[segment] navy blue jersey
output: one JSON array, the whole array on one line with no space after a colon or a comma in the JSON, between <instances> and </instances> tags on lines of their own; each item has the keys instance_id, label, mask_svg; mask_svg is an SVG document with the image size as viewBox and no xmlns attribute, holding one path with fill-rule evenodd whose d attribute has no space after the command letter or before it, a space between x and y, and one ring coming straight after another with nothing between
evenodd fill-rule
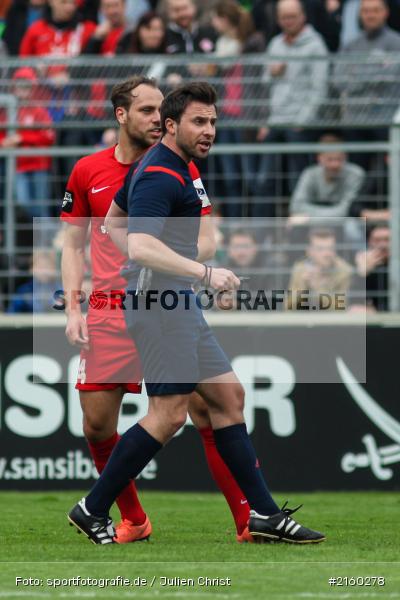
<instances>
[{"instance_id":1,"label":"navy blue jersey","mask_svg":"<svg viewBox=\"0 0 400 600\"><path fill-rule=\"evenodd\" d=\"M198 251L197 247L200 218L202 211L202 201L194 185L187 163L179 156L163 144L159 143L147 153L134 172L130 182L127 195L128 207L128 233L146 233L159 239L177 253L191 259L196 259Z\"/></svg>"},{"instance_id":2,"label":"navy blue jersey","mask_svg":"<svg viewBox=\"0 0 400 600\"><path fill-rule=\"evenodd\" d=\"M212 213L212 207L203 183L200 176L200 173L195 163L192 160L188 165L189 172L193 181L193 184L196 189L198 195L202 202L202 206L201 215L204 216ZM114 201L124 212L128 213L128 193L131 180L135 171L141 162L137 161L133 163L124 179L123 186L118 191L114 197Z\"/></svg>"}]
</instances>

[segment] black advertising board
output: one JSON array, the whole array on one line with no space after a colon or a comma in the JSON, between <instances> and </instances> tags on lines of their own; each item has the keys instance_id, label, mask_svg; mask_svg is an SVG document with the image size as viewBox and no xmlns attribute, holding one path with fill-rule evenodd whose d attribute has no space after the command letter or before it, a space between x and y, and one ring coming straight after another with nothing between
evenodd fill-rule
<instances>
[{"instance_id":1,"label":"black advertising board","mask_svg":"<svg viewBox=\"0 0 400 600\"><path fill-rule=\"evenodd\" d=\"M400 487L400 393L398 357L399 327L367 327L367 381L359 384L347 363L345 354L339 357L334 346L328 348L325 358L333 375L330 383L303 383L301 369L307 368L284 340L294 332L289 326L274 326L273 339L283 341L271 343L270 354L257 356L257 347L269 332L267 327L254 327L249 337L243 330L243 339L251 339L251 351L244 342L242 349L250 369L256 357L264 377L247 378L246 421L270 487L277 490L320 490L395 489ZM55 351L52 355L35 357L35 372L32 374L32 330L27 327L0 327L1 358L0 447L0 489L40 490L88 488L93 480L94 470L82 435L79 399L73 384L60 383L68 370L73 378L79 361L74 350L64 342L64 327L51 327ZM207 469L200 437L189 422L140 476L140 488L165 490L211 490L215 488ZM146 412L147 401L144 395L126 395L120 421L122 432ZM216 334L227 348L235 326L215 327ZM297 327L296 340L321 334L322 327ZM277 368L288 373L286 384L273 382ZM233 364L240 365L244 358L232 352ZM346 334L351 339L351 327L346 327Z\"/></svg>"}]
</instances>

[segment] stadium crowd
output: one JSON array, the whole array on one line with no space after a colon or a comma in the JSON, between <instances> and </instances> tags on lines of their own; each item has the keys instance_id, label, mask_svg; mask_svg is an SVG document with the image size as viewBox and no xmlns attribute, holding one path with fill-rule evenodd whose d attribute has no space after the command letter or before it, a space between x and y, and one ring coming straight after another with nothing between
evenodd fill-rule
<instances>
[{"instance_id":1,"label":"stadium crowd","mask_svg":"<svg viewBox=\"0 0 400 600\"><path fill-rule=\"evenodd\" d=\"M117 142L115 129L73 126L84 99L86 121L106 120L113 56L157 56L152 62L140 67L140 59L117 71L120 79L139 72L165 81L167 91L187 78L218 78L220 103L217 143L232 145L249 142L263 145L278 142L320 142L326 145L349 141L368 142L388 139L388 126L384 127L399 106L399 64L384 57L400 50L400 0L210 0L197 4L191 0L18 0L2 3L0 55L25 59L41 57L57 59L34 66L19 66L7 74L8 90L18 101L17 131L7 131L5 110L0 106L0 147L111 146ZM369 310L388 310L388 263L390 252L387 199L387 158L380 153L346 153L326 149L315 156L298 152L281 156L272 153L219 155L200 167L214 205L220 240L217 259L243 270L254 269L253 288L261 287L260 273L266 273L268 286L284 285L329 288L366 288ZM17 246L27 249L32 244L31 217L57 217L66 180L76 158L19 157L16 164L15 204L18 223ZM57 242L51 252L35 254L20 251L14 266L13 283L2 284L2 296L10 296L1 309L16 312L49 309L26 299L38 274L42 287L54 282L43 262L57 263ZM266 101L257 105L257 119L263 126L251 129L234 125L243 117L245 65L240 56L266 53L265 68L252 68L253 96ZM93 70L89 85L71 86L71 80L85 79L78 67L70 67L67 58L101 56L106 60L98 77ZM162 56L195 54L234 60L226 64L216 62L186 63L176 67L162 62ZM340 98L340 126L309 128L332 109L326 98ZM328 56L373 56L361 64L338 62L331 68ZM384 67L385 77L374 90L374 79ZM0 268L6 272L8 258L3 250ZM4 168L1 164L2 194L4 198ZM29 264L32 277L27 281L24 274ZM367 247L363 236L366 224L368 238ZM4 218L4 200L0 212Z\"/></svg>"}]
</instances>

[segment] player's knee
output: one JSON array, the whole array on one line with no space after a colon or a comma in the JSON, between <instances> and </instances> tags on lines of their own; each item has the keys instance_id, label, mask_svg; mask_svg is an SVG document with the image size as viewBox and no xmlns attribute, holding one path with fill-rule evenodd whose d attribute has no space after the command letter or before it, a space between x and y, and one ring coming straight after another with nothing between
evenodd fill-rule
<instances>
[{"instance_id":1,"label":"player's knee","mask_svg":"<svg viewBox=\"0 0 400 600\"><path fill-rule=\"evenodd\" d=\"M192 421L194 425L198 428L202 428L206 427L210 425L210 420L208 407L205 401L197 394L193 394L190 399L189 404L189 414Z\"/></svg>"},{"instance_id":2,"label":"player's knee","mask_svg":"<svg viewBox=\"0 0 400 600\"><path fill-rule=\"evenodd\" d=\"M109 430L108 426L103 422L98 421L95 419L90 419L84 418L83 425L83 430L85 438L90 442L95 443L109 438L113 434Z\"/></svg>"},{"instance_id":3,"label":"player's knee","mask_svg":"<svg viewBox=\"0 0 400 600\"><path fill-rule=\"evenodd\" d=\"M187 411L180 411L175 414L176 415L171 416L171 418L169 422L170 427L171 435L175 435L185 424L187 419Z\"/></svg>"}]
</instances>

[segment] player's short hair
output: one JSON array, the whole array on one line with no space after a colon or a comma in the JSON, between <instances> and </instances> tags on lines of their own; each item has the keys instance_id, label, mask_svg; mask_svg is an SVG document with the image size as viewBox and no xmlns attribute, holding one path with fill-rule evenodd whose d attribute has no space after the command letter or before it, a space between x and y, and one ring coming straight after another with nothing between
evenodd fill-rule
<instances>
[{"instance_id":1,"label":"player's short hair","mask_svg":"<svg viewBox=\"0 0 400 600\"><path fill-rule=\"evenodd\" d=\"M117 84L112 88L111 95L111 102L113 106L114 114L117 108L122 107L128 111L133 101L132 91L140 85L144 84L157 89L157 83L155 79L140 75L132 77Z\"/></svg>"},{"instance_id":2,"label":"player's short hair","mask_svg":"<svg viewBox=\"0 0 400 600\"><path fill-rule=\"evenodd\" d=\"M207 82L192 82L183 85L170 92L164 99L161 105L161 124L162 134L166 133L165 120L169 118L179 123L182 116L189 104L193 102L199 102L209 106L212 105L216 106L217 98L217 94L215 88Z\"/></svg>"}]
</instances>

